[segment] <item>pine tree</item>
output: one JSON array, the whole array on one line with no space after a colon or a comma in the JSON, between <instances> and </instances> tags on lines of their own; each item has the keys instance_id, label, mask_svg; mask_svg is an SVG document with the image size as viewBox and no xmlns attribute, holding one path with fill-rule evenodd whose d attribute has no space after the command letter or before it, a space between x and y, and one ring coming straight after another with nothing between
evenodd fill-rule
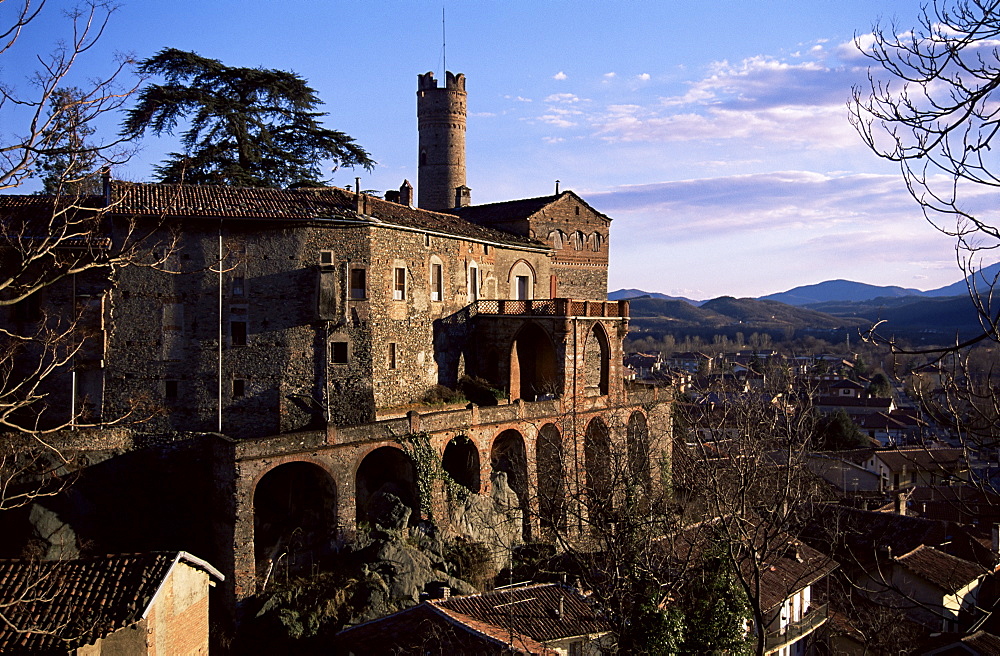
<instances>
[{"instance_id":1,"label":"pine tree","mask_svg":"<svg viewBox=\"0 0 1000 656\"><path fill-rule=\"evenodd\" d=\"M77 87L56 89L49 98L50 113L39 147L36 163L36 175L41 174L43 188L42 193L52 195L81 195L97 193L101 185L97 175L99 149L88 142L95 130L88 122L88 103L84 93Z\"/></svg>"},{"instance_id":2,"label":"pine tree","mask_svg":"<svg viewBox=\"0 0 1000 656\"><path fill-rule=\"evenodd\" d=\"M229 67L219 61L176 49L165 49L139 64L140 74L163 77L166 83L148 85L140 93L136 107L129 111L123 126L123 135L135 138L149 130L156 134L171 134L181 120L188 121L189 127L180 135L185 153L171 153L156 170L160 181L241 186L285 187L297 183L322 180L321 164L331 159L335 168L342 166L372 168L375 164L367 152L345 133L322 127L318 120L326 114L315 111L321 100L302 77L292 72L270 69Z\"/></svg>"}]
</instances>

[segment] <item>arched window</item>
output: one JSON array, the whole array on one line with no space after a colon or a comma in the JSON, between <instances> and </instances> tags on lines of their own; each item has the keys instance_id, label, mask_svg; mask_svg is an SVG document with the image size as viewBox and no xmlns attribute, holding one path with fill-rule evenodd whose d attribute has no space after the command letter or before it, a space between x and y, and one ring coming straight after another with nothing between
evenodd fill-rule
<instances>
[{"instance_id":1,"label":"arched window","mask_svg":"<svg viewBox=\"0 0 1000 656\"><path fill-rule=\"evenodd\" d=\"M586 241L586 237L583 232L579 231L575 231L571 237L571 242L573 249L579 251L584 249L584 245Z\"/></svg>"},{"instance_id":2,"label":"arched window","mask_svg":"<svg viewBox=\"0 0 1000 656\"><path fill-rule=\"evenodd\" d=\"M600 233L596 232L591 235L591 244L592 250L596 252L600 252L602 248L603 237Z\"/></svg>"},{"instance_id":3,"label":"arched window","mask_svg":"<svg viewBox=\"0 0 1000 656\"><path fill-rule=\"evenodd\" d=\"M555 250L561 250L564 246L564 233L559 230L554 230L549 233L548 237L552 245Z\"/></svg>"},{"instance_id":4,"label":"arched window","mask_svg":"<svg viewBox=\"0 0 1000 656\"><path fill-rule=\"evenodd\" d=\"M509 284L509 297L518 300L529 300L534 298L534 294L535 272L529 263L524 260L519 260L511 267L508 278Z\"/></svg>"}]
</instances>

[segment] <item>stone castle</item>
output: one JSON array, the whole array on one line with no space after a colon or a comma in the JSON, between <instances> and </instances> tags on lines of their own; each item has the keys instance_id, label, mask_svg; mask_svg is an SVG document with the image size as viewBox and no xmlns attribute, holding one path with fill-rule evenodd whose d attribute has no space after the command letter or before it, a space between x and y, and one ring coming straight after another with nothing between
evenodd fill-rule
<instances>
[{"instance_id":1,"label":"stone castle","mask_svg":"<svg viewBox=\"0 0 1000 656\"><path fill-rule=\"evenodd\" d=\"M0 319L25 331L40 320L39 308L80 308L86 342L69 366L55 376L42 421L99 424L124 416L142 418L134 433L181 436L199 444L196 488L205 494L205 557L226 575L225 590L236 601L253 594L279 558L309 557L333 548L362 522L373 522L376 502L389 492L408 508L410 525L431 521L459 535L477 530L456 513L454 484L486 499L500 491L513 494L521 512L520 540L536 539L557 530L579 535L595 501L617 499L624 481L648 491L661 479L661 459L668 454L669 404L624 386L622 341L628 331L628 302L606 300L611 220L572 192L473 206L465 172L466 77L448 72L444 88L429 73L418 77L419 171L416 207L409 182L379 198L344 188L259 189L105 181L103 205L112 243L149 232L163 248L157 265L115 269L111 279L84 275L48 288ZM442 387L479 390L472 403L432 405L425 401ZM416 438L428 446L448 479L420 482L428 467L414 447ZM7 195L5 206L29 212L45 201Z\"/></svg>"}]
</instances>

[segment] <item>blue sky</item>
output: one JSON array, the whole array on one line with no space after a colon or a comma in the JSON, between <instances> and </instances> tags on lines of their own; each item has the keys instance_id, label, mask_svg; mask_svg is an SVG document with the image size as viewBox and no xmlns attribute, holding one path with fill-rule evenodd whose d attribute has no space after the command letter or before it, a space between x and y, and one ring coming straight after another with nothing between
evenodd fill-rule
<instances>
[{"instance_id":1,"label":"blue sky","mask_svg":"<svg viewBox=\"0 0 1000 656\"><path fill-rule=\"evenodd\" d=\"M867 63L852 44L878 21L914 25L920 3L911 0L681 1L445 0L447 68L468 78L468 180L474 204L550 194L557 178L613 218L610 288L632 287L702 299L723 295L756 296L834 278L929 289L959 280L952 241L926 224L895 168L867 151L848 122L846 106L852 84L864 83ZM415 76L429 70L442 77L441 2L371 0L309 1L220 0L163 2L124 0L99 45L77 66L78 85L107 69L115 50L146 57L167 46L190 50L232 65L289 69L305 76L326 103L327 125L351 134L380 163L374 172L343 170L332 173L333 184L348 185L360 174L364 189L395 189L405 177L416 183ZM16 50L0 59L2 83L23 86L38 54L66 35L67 22L59 11L71 3L51 0ZM149 180L153 164L175 147L168 139L146 138L133 161L115 170L116 177Z\"/></svg>"}]
</instances>

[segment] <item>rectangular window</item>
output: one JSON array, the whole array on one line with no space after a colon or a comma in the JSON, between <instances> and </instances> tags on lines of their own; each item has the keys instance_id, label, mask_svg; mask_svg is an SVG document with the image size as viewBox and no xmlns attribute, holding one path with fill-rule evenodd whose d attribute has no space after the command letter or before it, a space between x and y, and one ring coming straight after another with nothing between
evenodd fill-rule
<instances>
[{"instance_id":1,"label":"rectangular window","mask_svg":"<svg viewBox=\"0 0 1000 656\"><path fill-rule=\"evenodd\" d=\"M247 346L247 325L246 321L230 321L231 333L231 346Z\"/></svg>"},{"instance_id":2,"label":"rectangular window","mask_svg":"<svg viewBox=\"0 0 1000 656\"><path fill-rule=\"evenodd\" d=\"M516 288L517 300L527 300L529 297L529 277L520 275L516 277Z\"/></svg>"},{"instance_id":3,"label":"rectangular window","mask_svg":"<svg viewBox=\"0 0 1000 656\"><path fill-rule=\"evenodd\" d=\"M388 345L389 350L388 355L388 361L389 369L393 370L397 369L398 362L397 359L397 344L390 342Z\"/></svg>"},{"instance_id":4,"label":"rectangular window","mask_svg":"<svg viewBox=\"0 0 1000 656\"><path fill-rule=\"evenodd\" d=\"M362 268L355 268L350 270L350 298L354 300L362 300L366 298L366 270Z\"/></svg>"},{"instance_id":5,"label":"rectangular window","mask_svg":"<svg viewBox=\"0 0 1000 656\"><path fill-rule=\"evenodd\" d=\"M332 364L346 364L348 361L348 343L344 341L335 341L330 343L331 361Z\"/></svg>"},{"instance_id":6,"label":"rectangular window","mask_svg":"<svg viewBox=\"0 0 1000 656\"><path fill-rule=\"evenodd\" d=\"M165 393L165 399L170 400L175 400L178 398L179 386L179 381L175 380L166 380L164 389Z\"/></svg>"},{"instance_id":7,"label":"rectangular window","mask_svg":"<svg viewBox=\"0 0 1000 656\"><path fill-rule=\"evenodd\" d=\"M243 398L245 395L245 380L241 379L234 379L232 382L232 398Z\"/></svg>"},{"instance_id":8,"label":"rectangular window","mask_svg":"<svg viewBox=\"0 0 1000 656\"><path fill-rule=\"evenodd\" d=\"M431 301L443 301L443 279L442 264L431 264Z\"/></svg>"},{"instance_id":9,"label":"rectangular window","mask_svg":"<svg viewBox=\"0 0 1000 656\"><path fill-rule=\"evenodd\" d=\"M334 263L334 259L333 252L328 250L322 250L319 254L320 263L321 267L332 267Z\"/></svg>"},{"instance_id":10,"label":"rectangular window","mask_svg":"<svg viewBox=\"0 0 1000 656\"><path fill-rule=\"evenodd\" d=\"M240 276L234 276L232 279L232 296L241 297L245 295L245 281L244 277Z\"/></svg>"},{"instance_id":11,"label":"rectangular window","mask_svg":"<svg viewBox=\"0 0 1000 656\"><path fill-rule=\"evenodd\" d=\"M424 243L425 247L430 247L431 243L431 238L429 233L425 233L424 236Z\"/></svg>"},{"instance_id":12,"label":"rectangular window","mask_svg":"<svg viewBox=\"0 0 1000 656\"><path fill-rule=\"evenodd\" d=\"M469 291L470 301L474 302L478 300L479 292L479 284L478 267L469 267L469 282L470 286Z\"/></svg>"},{"instance_id":13,"label":"rectangular window","mask_svg":"<svg viewBox=\"0 0 1000 656\"><path fill-rule=\"evenodd\" d=\"M396 267L394 270L394 277L393 300L405 300L406 296L406 269L402 267Z\"/></svg>"}]
</instances>

